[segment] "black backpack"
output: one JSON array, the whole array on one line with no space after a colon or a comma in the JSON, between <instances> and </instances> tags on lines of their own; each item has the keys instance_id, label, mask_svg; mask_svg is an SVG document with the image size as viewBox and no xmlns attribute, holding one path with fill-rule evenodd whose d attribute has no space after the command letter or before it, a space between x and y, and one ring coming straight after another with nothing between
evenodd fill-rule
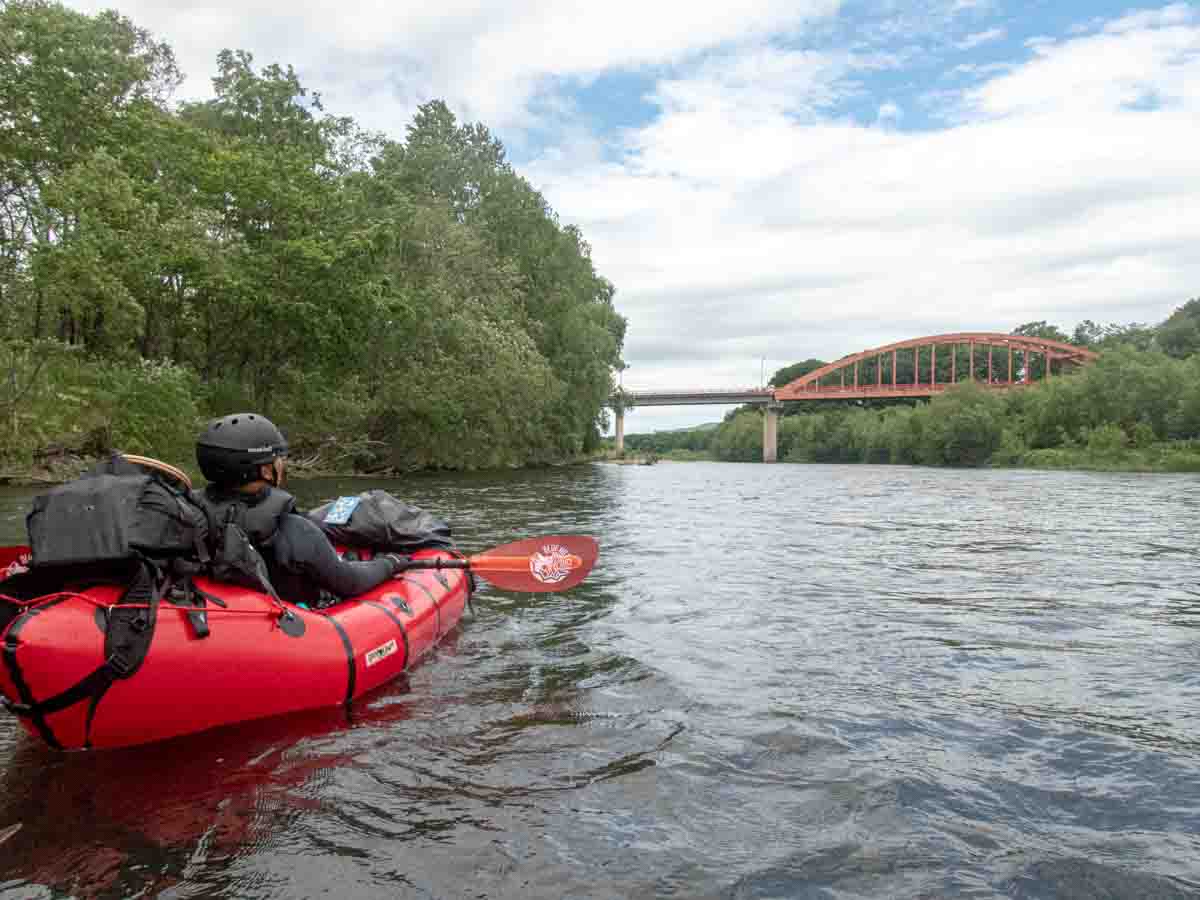
<instances>
[{"instance_id":1,"label":"black backpack","mask_svg":"<svg viewBox=\"0 0 1200 900\"><path fill-rule=\"evenodd\" d=\"M265 592L278 600L264 561L235 518L215 522L213 510L203 497L115 454L79 478L36 497L26 521L32 554L31 572L73 577L86 572L102 577L109 572L138 571L147 562L163 580L169 574L185 581L196 574L210 574L214 579Z\"/></svg>"},{"instance_id":2,"label":"black backpack","mask_svg":"<svg viewBox=\"0 0 1200 900\"><path fill-rule=\"evenodd\" d=\"M110 563L138 559L162 561L189 556L207 563L210 525L204 508L193 499L190 491L177 487L158 474L151 474L118 456L101 464L81 478L55 488L35 498L32 510L26 518L33 567L54 567Z\"/></svg>"},{"instance_id":3,"label":"black backpack","mask_svg":"<svg viewBox=\"0 0 1200 900\"><path fill-rule=\"evenodd\" d=\"M309 512L307 516L323 530L332 542L354 547L369 547L376 550L410 554L424 548L450 549L454 546L450 527L445 521L418 507L409 505L384 490L376 489L327 503Z\"/></svg>"}]
</instances>

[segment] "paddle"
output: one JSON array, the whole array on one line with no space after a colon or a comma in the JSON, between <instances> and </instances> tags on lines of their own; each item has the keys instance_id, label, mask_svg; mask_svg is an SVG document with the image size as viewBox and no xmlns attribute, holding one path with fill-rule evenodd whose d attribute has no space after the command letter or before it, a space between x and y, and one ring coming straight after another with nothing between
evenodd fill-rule
<instances>
[{"instance_id":1,"label":"paddle","mask_svg":"<svg viewBox=\"0 0 1200 900\"><path fill-rule=\"evenodd\" d=\"M404 570L441 569L468 569L501 589L522 592L554 592L566 590L577 585L589 574L599 554L599 543L591 536L550 535L502 545L464 559L440 559L410 560ZM0 580L23 569L29 558L29 548L25 546L0 547Z\"/></svg>"},{"instance_id":2,"label":"paddle","mask_svg":"<svg viewBox=\"0 0 1200 900\"><path fill-rule=\"evenodd\" d=\"M501 589L522 592L552 592L566 590L580 583L591 570L599 554L599 545L595 538L589 536L552 535L528 539L499 546L464 559L437 559L411 560L404 570L441 569L467 569Z\"/></svg>"}]
</instances>

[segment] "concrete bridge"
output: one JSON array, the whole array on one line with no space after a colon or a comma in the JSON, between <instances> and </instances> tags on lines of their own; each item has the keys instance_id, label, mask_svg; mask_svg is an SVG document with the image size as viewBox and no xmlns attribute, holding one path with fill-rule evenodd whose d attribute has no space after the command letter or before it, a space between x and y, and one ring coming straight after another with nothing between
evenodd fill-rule
<instances>
[{"instance_id":1,"label":"concrete bridge","mask_svg":"<svg viewBox=\"0 0 1200 900\"><path fill-rule=\"evenodd\" d=\"M1093 351L1054 340L995 332L959 332L910 339L850 354L796 379L783 387L722 390L624 391L609 403L615 411L615 441L617 453L624 450L624 417L627 410L641 406L757 404L764 405L763 462L777 461L778 419L785 402L930 397L964 381L972 381L990 389L1003 390L1029 385L1064 372L1067 368L1087 364L1098 357Z\"/></svg>"},{"instance_id":2,"label":"concrete bridge","mask_svg":"<svg viewBox=\"0 0 1200 900\"><path fill-rule=\"evenodd\" d=\"M778 416L781 405L774 400L775 391L770 388L747 388L727 390L635 391L624 391L624 404L612 403L615 413L615 444L617 453L622 453L624 448L624 415L627 410L640 406L713 405L748 404L763 404L767 407L764 422L764 462L774 462L777 443ZM768 444L771 448L771 454L767 453Z\"/></svg>"}]
</instances>

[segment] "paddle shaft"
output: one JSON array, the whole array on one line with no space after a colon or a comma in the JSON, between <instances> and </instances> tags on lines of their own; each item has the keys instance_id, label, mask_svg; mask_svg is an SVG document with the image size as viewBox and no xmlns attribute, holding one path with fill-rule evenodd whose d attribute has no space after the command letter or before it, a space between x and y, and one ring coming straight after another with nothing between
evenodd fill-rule
<instances>
[{"instance_id":1,"label":"paddle shaft","mask_svg":"<svg viewBox=\"0 0 1200 900\"><path fill-rule=\"evenodd\" d=\"M441 569L474 569L483 572L489 571L522 572L528 571L529 559L524 556L500 556L490 555L483 559L441 559L411 560L399 571Z\"/></svg>"}]
</instances>

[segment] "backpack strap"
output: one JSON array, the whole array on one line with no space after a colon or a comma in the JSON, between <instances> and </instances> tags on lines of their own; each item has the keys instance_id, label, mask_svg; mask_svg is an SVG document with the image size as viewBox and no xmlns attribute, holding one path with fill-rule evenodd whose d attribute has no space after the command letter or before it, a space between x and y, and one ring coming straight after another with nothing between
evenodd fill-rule
<instances>
[{"instance_id":1,"label":"backpack strap","mask_svg":"<svg viewBox=\"0 0 1200 900\"><path fill-rule=\"evenodd\" d=\"M123 598L122 603L110 608L107 620L104 663L71 687L45 700L19 704L7 703L9 710L19 716L43 721L46 716L62 711L86 699L89 703L85 731L85 747L91 747L90 733L97 706L114 682L132 677L144 662L153 638L159 605L169 583L148 560L141 560L133 581Z\"/></svg>"},{"instance_id":2,"label":"backpack strap","mask_svg":"<svg viewBox=\"0 0 1200 900\"><path fill-rule=\"evenodd\" d=\"M207 599L211 596L199 590L194 584L190 574L172 584L167 598L177 607L194 607L195 609L186 613L188 621L198 639L208 638L211 632L205 608ZM220 605L224 606L223 601Z\"/></svg>"}]
</instances>

